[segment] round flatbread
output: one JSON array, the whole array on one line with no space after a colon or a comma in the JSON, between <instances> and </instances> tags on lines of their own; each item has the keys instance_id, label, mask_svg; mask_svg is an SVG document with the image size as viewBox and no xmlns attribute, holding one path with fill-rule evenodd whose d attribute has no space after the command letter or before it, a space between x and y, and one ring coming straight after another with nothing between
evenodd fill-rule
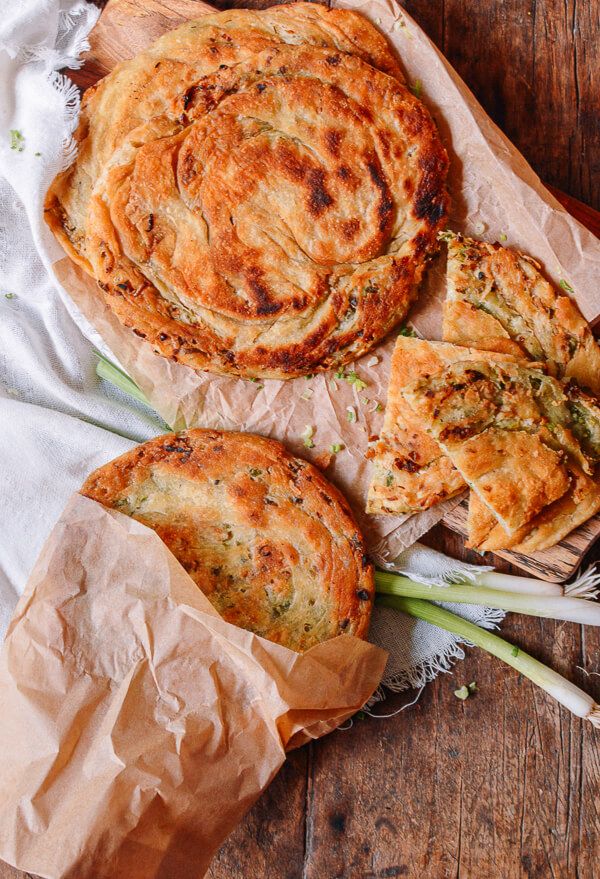
<instances>
[{"instance_id":1,"label":"round flatbread","mask_svg":"<svg viewBox=\"0 0 600 879\"><path fill-rule=\"evenodd\" d=\"M75 163L54 181L47 199L47 221L71 255L95 277L109 306L119 319L163 355L201 370L252 377L288 378L338 366L364 354L406 316L445 218L447 157L427 108L404 86L398 66L383 37L359 14L304 3L262 12L225 12L184 25L105 78L86 101L78 134L81 149Z\"/></svg>"},{"instance_id":2,"label":"round flatbread","mask_svg":"<svg viewBox=\"0 0 600 879\"><path fill-rule=\"evenodd\" d=\"M299 652L339 634L366 635L374 596L374 576L360 535L345 498L310 464L289 454L280 443L254 435L197 429L159 437L141 445L92 473L80 491L84 495L136 519L155 531L225 620Z\"/></svg>"}]
</instances>

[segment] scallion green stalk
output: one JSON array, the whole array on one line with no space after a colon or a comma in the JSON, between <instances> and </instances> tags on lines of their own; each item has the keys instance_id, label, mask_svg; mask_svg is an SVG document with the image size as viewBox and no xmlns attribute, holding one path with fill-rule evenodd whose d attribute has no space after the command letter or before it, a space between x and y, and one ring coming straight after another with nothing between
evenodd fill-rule
<instances>
[{"instance_id":1,"label":"scallion green stalk","mask_svg":"<svg viewBox=\"0 0 600 879\"><path fill-rule=\"evenodd\" d=\"M510 592L469 583L443 586L428 585L416 582L405 576L376 570L375 578L377 592L381 594L437 601L475 604L533 616L574 622L582 624L600 626L600 604L580 598L572 598L567 596L533 595Z\"/></svg>"},{"instance_id":2,"label":"scallion green stalk","mask_svg":"<svg viewBox=\"0 0 600 879\"><path fill-rule=\"evenodd\" d=\"M590 568L587 572L583 573L573 582L564 586L558 583L547 582L534 578L511 575L492 571L469 572L465 573L457 572L454 576L449 578L448 582L460 584L473 583L502 591L534 595L544 595L577 597L587 599L593 599L597 597L600 591L600 575Z\"/></svg>"},{"instance_id":3,"label":"scallion green stalk","mask_svg":"<svg viewBox=\"0 0 600 879\"><path fill-rule=\"evenodd\" d=\"M473 575L473 581L478 585L506 592L513 592L521 594L562 596L565 592L561 584L548 582L532 578L499 573L494 571L483 571ZM456 579L456 583L468 583L470 578Z\"/></svg>"},{"instance_id":4,"label":"scallion green stalk","mask_svg":"<svg viewBox=\"0 0 600 879\"><path fill-rule=\"evenodd\" d=\"M377 598L378 604L394 608L445 630L451 632L497 657L528 678L576 715L591 722L596 728L600 728L600 707L584 691L520 649L497 635L474 624L428 601L394 595L383 595Z\"/></svg>"},{"instance_id":5,"label":"scallion green stalk","mask_svg":"<svg viewBox=\"0 0 600 879\"><path fill-rule=\"evenodd\" d=\"M97 375L102 379L107 381L144 404L152 408L148 400L144 394L128 375L98 352L95 352L99 359L96 368Z\"/></svg>"}]
</instances>

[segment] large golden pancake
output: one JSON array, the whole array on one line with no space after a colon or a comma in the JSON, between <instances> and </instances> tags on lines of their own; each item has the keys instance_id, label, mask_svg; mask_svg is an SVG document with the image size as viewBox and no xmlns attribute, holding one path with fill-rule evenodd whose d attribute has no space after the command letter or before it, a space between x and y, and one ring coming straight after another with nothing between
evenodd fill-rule
<instances>
[{"instance_id":1,"label":"large golden pancake","mask_svg":"<svg viewBox=\"0 0 600 879\"><path fill-rule=\"evenodd\" d=\"M75 163L55 180L47 196L46 219L68 253L98 281L101 294L118 318L165 356L197 368L246 376L287 378L343 364L366 352L406 316L445 217L447 157L426 107L404 86L398 65L381 35L359 14L305 3L260 12L240 11L210 15L167 34L145 52L118 67L85 98L78 134L79 153Z\"/></svg>"}]
</instances>

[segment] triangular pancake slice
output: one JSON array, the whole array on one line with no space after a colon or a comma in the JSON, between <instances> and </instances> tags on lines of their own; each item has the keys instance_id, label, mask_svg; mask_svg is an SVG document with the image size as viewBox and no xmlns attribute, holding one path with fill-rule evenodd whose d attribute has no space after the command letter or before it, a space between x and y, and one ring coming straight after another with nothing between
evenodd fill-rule
<instances>
[{"instance_id":1,"label":"triangular pancake slice","mask_svg":"<svg viewBox=\"0 0 600 879\"><path fill-rule=\"evenodd\" d=\"M384 421L379 438L369 449L368 456L374 462L366 509L369 514L409 514L425 510L443 500L456 495L466 488L465 481L436 442L425 431L403 397L403 388L413 383L418 379L461 359L472 359L479 354L472 349L441 343L434 344L415 338L399 336L393 353ZM510 356L485 354L489 359L514 361Z\"/></svg>"},{"instance_id":2,"label":"triangular pancake slice","mask_svg":"<svg viewBox=\"0 0 600 879\"><path fill-rule=\"evenodd\" d=\"M557 382L538 369L513 362L493 362L486 353L486 359L461 360L423 376L402 391L405 398L431 437L437 441L486 507L491 511L508 534L513 534L533 519L545 507L564 495L571 482L567 460L577 460L584 469L592 470L574 434L566 398ZM434 348L444 343L422 343Z\"/></svg>"},{"instance_id":3,"label":"triangular pancake slice","mask_svg":"<svg viewBox=\"0 0 600 879\"><path fill-rule=\"evenodd\" d=\"M449 233L443 233L448 246L448 288L443 317L443 336L446 341L456 344L509 353L546 363L549 373L559 378L574 379L580 386L600 395L600 349L576 304L566 293L559 292L541 274L539 264L530 257L511 249Z\"/></svg>"},{"instance_id":4,"label":"triangular pancake slice","mask_svg":"<svg viewBox=\"0 0 600 879\"><path fill-rule=\"evenodd\" d=\"M472 492L469 499L468 526L469 540L466 547L483 552L488 550L492 552L509 549L525 554L536 552L552 547L576 528L585 522L600 510L600 483L597 478L590 477L574 466L570 471L572 481L569 490L560 498L545 508L533 519L517 532L511 536L502 528L493 514L480 499L476 493Z\"/></svg>"}]
</instances>

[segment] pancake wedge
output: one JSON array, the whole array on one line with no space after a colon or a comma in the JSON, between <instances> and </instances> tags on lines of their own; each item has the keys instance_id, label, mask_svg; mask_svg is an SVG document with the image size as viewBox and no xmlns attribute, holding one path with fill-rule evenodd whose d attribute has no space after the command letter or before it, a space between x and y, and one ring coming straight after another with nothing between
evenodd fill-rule
<instances>
[{"instance_id":1,"label":"pancake wedge","mask_svg":"<svg viewBox=\"0 0 600 879\"><path fill-rule=\"evenodd\" d=\"M443 336L446 341L493 351L502 351L545 363L550 374L559 378L574 379L581 388L600 395L600 348L575 302L566 292L558 291L541 273L539 264L530 257L509 248L444 232L448 247L448 288L443 317Z\"/></svg>"},{"instance_id":2,"label":"pancake wedge","mask_svg":"<svg viewBox=\"0 0 600 879\"><path fill-rule=\"evenodd\" d=\"M404 389L418 380L461 360L470 360L481 355L472 349L444 343L433 343L416 338L398 336L392 359L384 421L379 438L371 447L368 454L374 464L367 504L367 513L397 515L422 511L447 498L452 497L466 488L465 481L435 440L425 430L416 413L412 410L403 393ZM492 355L489 359L513 361L512 355Z\"/></svg>"},{"instance_id":3,"label":"pancake wedge","mask_svg":"<svg viewBox=\"0 0 600 879\"><path fill-rule=\"evenodd\" d=\"M572 465L569 469L571 484L568 491L560 498L546 507L533 519L514 534L509 536L486 505L482 502L476 493L472 492L469 499L468 525L468 547L482 552L487 551L493 552L508 549L525 554L542 551L553 546L575 529L584 523L600 510L600 482L597 477L590 477L577 467Z\"/></svg>"},{"instance_id":4,"label":"pancake wedge","mask_svg":"<svg viewBox=\"0 0 600 879\"><path fill-rule=\"evenodd\" d=\"M459 362L423 378L404 390L404 395L428 432L440 445L484 504L495 516L508 534L513 534L530 521L545 507L564 495L571 483L567 462L575 462L588 474L593 473L593 467L578 441L565 396L559 383L539 370L516 363L495 363L484 360Z\"/></svg>"}]
</instances>

